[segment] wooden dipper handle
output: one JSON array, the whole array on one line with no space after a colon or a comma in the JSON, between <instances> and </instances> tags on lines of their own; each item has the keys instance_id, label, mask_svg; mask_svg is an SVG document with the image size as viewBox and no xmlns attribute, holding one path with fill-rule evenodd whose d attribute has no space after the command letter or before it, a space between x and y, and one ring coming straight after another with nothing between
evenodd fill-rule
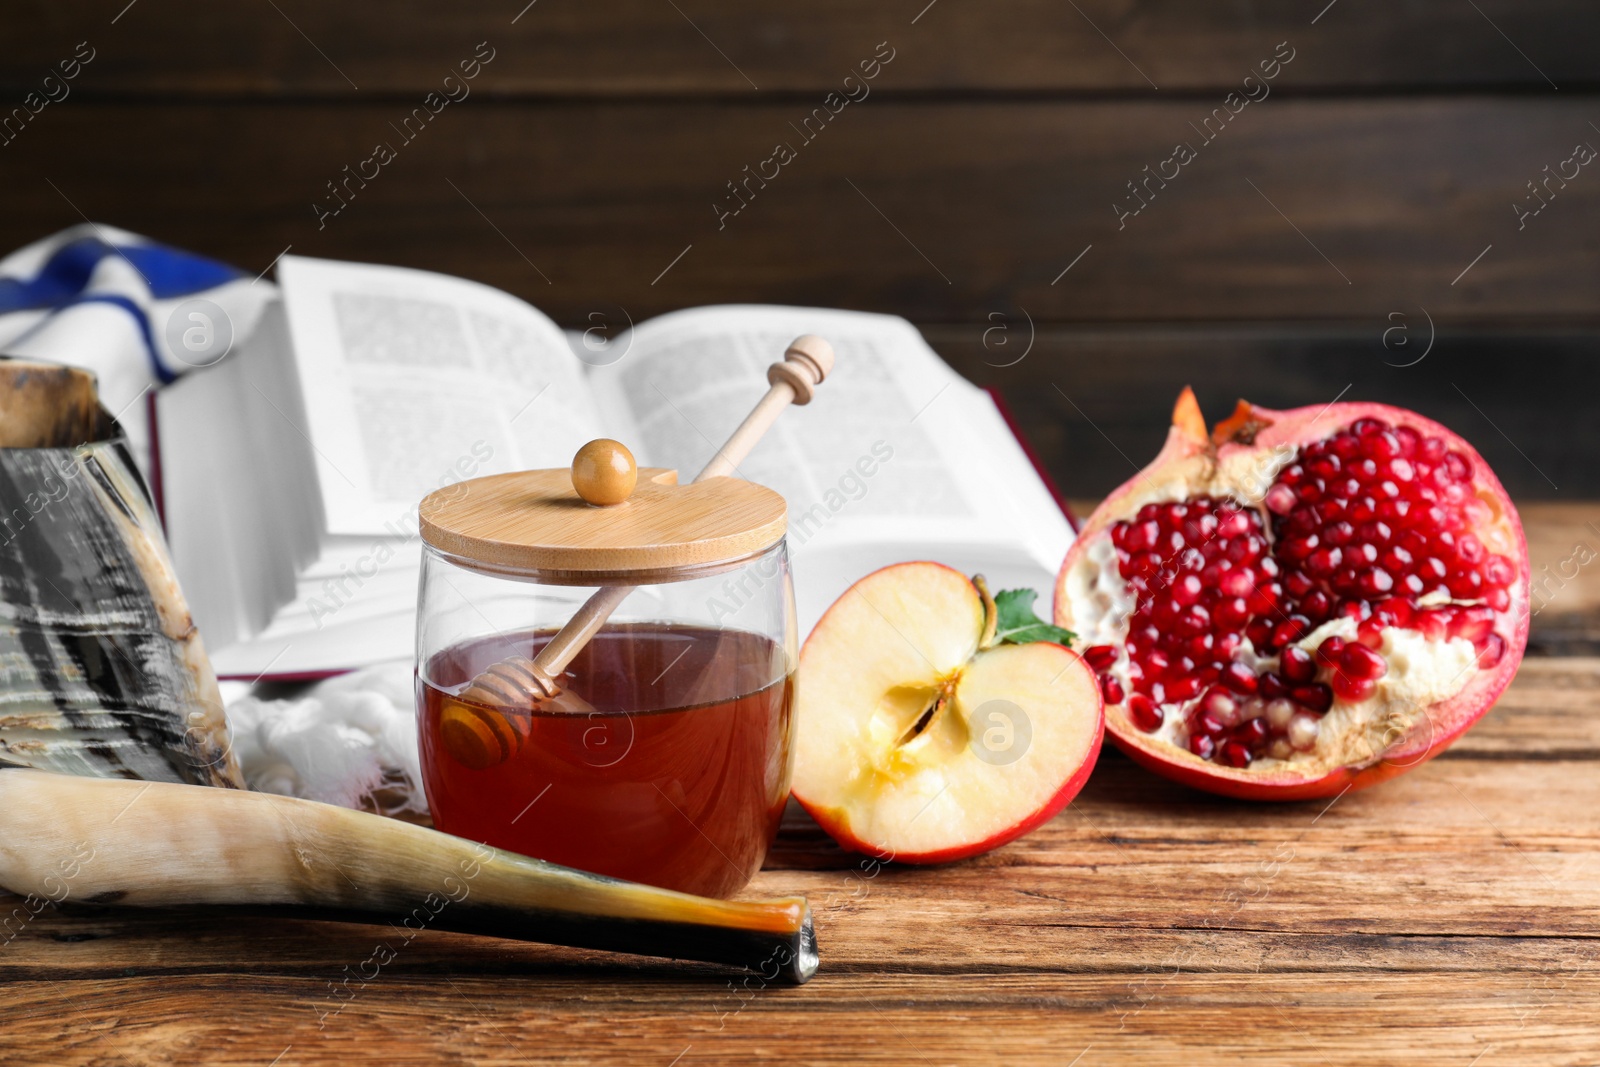
<instances>
[{"instance_id":1,"label":"wooden dipper handle","mask_svg":"<svg viewBox=\"0 0 1600 1067\"><path fill-rule=\"evenodd\" d=\"M832 346L823 338L807 334L796 338L786 349L783 362L773 363L768 369L769 390L696 478L696 482L731 474L789 404L806 405L813 399L815 389L832 369L834 358Z\"/></svg>"},{"instance_id":2,"label":"wooden dipper handle","mask_svg":"<svg viewBox=\"0 0 1600 1067\"><path fill-rule=\"evenodd\" d=\"M439 727L444 747L464 766L480 770L507 760L518 752L529 733L527 721L511 721L493 708L525 701L529 711L562 695L556 679L635 587L603 586L589 598L534 659L511 656L478 675L459 697L448 702ZM733 473L789 404L807 405L834 366L834 349L825 339L807 333L790 342L782 361L768 367L769 390L694 480L699 482ZM602 505L622 503L628 494L590 492L590 481L622 480L631 493L633 458L624 446L601 438L582 447L574 461L574 488L587 500ZM614 471L610 478L596 479L590 472L597 467ZM593 711L585 702L575 700L576 710ZM617 451L627 458L625 470Z\"/></svg>"}]
</instances>

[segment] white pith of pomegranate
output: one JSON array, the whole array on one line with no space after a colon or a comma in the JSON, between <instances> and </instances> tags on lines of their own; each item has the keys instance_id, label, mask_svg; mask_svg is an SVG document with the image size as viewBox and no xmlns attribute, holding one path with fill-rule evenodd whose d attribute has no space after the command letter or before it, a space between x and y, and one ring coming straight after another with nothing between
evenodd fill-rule
<instances>
[{"instance_id":1,"label":"white pith of pomegranate","mask_svg":"<svg viewBox=\"0 0 1600 1067\"><path fill-rule=\"evenodd\" d=\"M1083 656L1100 678L1112 738L1141 761L1200 787L1240 796L1311 796L1377 780L1428 758L1485 711L1514 672L1527 636L1527 562L1520 524L1497 480L1471 446L1435 423L1399 409L1357 403L1279 413L1245 405L1210 438L1187 391L1166 448L1156 462L1097 509L1065 563L1057 590L1056 621L1078 633Z\"/></svg>"}]
</instances>

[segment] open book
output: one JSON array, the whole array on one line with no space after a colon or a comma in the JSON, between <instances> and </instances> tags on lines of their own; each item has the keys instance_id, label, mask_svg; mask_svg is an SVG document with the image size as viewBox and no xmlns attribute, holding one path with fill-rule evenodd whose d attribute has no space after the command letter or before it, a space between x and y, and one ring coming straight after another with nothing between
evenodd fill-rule
<instances>
[{"instance_id":1,"label":"open book","mask_svg":"<svg viewBox=\"0 0 1600 1067\"><path fill-rule=\"evenodd\" d=\"M662 315L609 338L563 331L534 307L488 286L427 272L285 256L277 268L282 297L238 351L164 390L157 400L158 494L177 571L218 674L238 678L311 676L411 656L420 551L416 507L426 493L457 480L517 469L567 466L580 444L602 435L628 443L640 465L672 467L692 479L767 388L765 370L801 332L823 335L836 347L837 366L810 406L791 408L740 467L740 474L785 495L801 635L854 580L888 563L928 557L988 577L991 588L1033 586L1048 602L1054 574L1073 536L1067 520L988 395L954 374L902 318L853 312L768 306L707 307Z\"/></svg>"}]
</instances>

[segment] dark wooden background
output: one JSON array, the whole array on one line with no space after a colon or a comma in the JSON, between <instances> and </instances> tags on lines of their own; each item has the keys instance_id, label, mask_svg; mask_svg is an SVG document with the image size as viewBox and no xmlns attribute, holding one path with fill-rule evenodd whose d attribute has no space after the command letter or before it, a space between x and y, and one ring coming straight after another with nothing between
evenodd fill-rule
<instances>
[{"instance_id":1,"label":"dark wooden background","mask_svg":"<svg viewBox=\"0 0 1600 1067\"><path fill-rule=\"evenodd\" d=\"M16 103L84 40L96 51L62 102L51 104L0 150L0 247L13 247L89 216L261 271L281 252L396 263L466 275L516 292L570 325L726 300L836 305L905 314L970 378L1000 387L1067 493L1095 497L1155 450L1172 396L1188 380L1216 416L1240 393L1277 406L1356 398L1397 400L1440 418L1475 441L1520 499L1599 495L1600 172L1588 166L1520 229L1512 204L1582 141L1600 146L1600 9L1572 0L1414 0L1377 6L1352 0L1020 0L1005 3L827 0L764 6L705 0L372 3L3 0L0 98ZM1156 164L1285 40L1295 59L1146 209L1120 229L1113 208L1145 165ZM463 101L451 104L322 229L312 207L342 177L485 40L495 53ZM866 97L802 147L792 128L884 41L895 52ZM800 156L720 231L713 205L779 141L795 142Z\"/></svg>"}]
</instances>

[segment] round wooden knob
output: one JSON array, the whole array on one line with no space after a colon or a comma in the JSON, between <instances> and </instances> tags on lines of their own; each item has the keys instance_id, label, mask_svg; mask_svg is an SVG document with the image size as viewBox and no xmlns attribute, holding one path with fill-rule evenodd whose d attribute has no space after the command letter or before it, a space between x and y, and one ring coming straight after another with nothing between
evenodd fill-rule
<instances>
[{"instance_id":1,"label":"round wooden knob","mask_svg":"<svg viewBox=\"0 0 1600 1067\"><path fill-rule=\"evenodd\" d=\"M571 469L572 484L579 496L589 504L599 506L613 506L626 501L633 491L637 480L637 468L633 455L625 446L615 440L602 438L591 441L581 447L574 457Z\"/></svg>"},{"instance_id":2,"label":"round wooden knob","mask_svg":"<svg viewBox=\"0 0 1600 1067\"><path fill-rule=\"evenodd\" d=\"M768 379L770 384L787 383L793 391L793 404L804 406L814 397L816 385L820 385L833 368L835 358L833 348L828 341L815 335L806 334L795 338L786 351L784 361L769 366Z\"/></svg>"}]
</instances>

